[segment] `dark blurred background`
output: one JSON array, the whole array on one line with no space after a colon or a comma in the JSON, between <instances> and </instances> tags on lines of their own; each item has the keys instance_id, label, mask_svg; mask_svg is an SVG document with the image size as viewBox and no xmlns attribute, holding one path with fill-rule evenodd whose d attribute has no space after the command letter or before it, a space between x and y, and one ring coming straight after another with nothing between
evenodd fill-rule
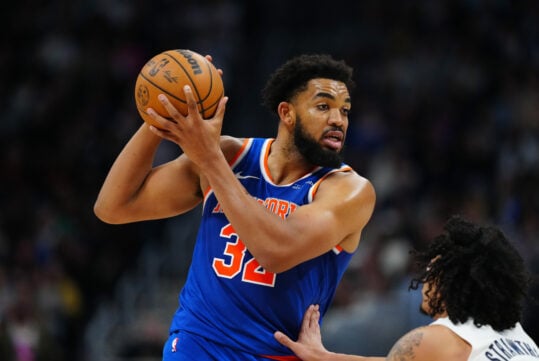
<instances>
[{"instance_id":1,"label":"dark blurred background","mask_svg":"<svg viewBox=\"0 0 539 361\"><path fill-rule=\"evenodd\" d=\"M186 48L213 55L215 65L222 69L229 99L223 132L235 136L274 136L278 122L261 107L260 90L270 73L287 59L301 53L325 52L354 66L356 84L345 160L374 183L378 197L376 210L324 324L323 333L327 348L336 351L383 355L397 338L409 329L430 321L417 313L419 294L406 291L410 276L408 249L424 245L439 231L450 214L458 213L477 221L499 224L519 249L532 272L539 275L539 2L535 0L411 0L317 1L248 0L178 1L76 0L64 1L22 0L1 4L3 46L0 51L0 103L3 109L0 124L0 358L5 361L74 360L158 360L190 258L199 210L174 219L117 226L98 222L91 209L105 175L120 150L141 122L135 107L133 94L136 75L147 59L164 50ZM529 302L522 323L534 339L539 341L539 308ZM177 147L163 143L157 162L165 161L179 154Z\"/></svg>"}]
</instances>

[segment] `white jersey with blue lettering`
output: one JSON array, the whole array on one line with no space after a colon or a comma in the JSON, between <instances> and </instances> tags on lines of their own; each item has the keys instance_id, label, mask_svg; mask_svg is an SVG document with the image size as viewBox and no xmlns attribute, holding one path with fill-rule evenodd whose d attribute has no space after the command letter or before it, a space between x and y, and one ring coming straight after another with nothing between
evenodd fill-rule
<instances>
[{"instance_id":1,"label":"white jersey with blue lettering","mask_svg":"<svg viewBox=\"0 0 539 361\"><path fill-rule=\"evenodd\" d=\"M455 324L449 318L445 317L432 322L431 325L441 325L447 327L464 340L471 345L472 349L468 361L539 361L539 349L535 343L522 327L519 322L512 328L500 332L496 331L489 325L484 325L480 327L474 325L473 320L469 320L465 323Z\"/></svg>"}]
</instances>

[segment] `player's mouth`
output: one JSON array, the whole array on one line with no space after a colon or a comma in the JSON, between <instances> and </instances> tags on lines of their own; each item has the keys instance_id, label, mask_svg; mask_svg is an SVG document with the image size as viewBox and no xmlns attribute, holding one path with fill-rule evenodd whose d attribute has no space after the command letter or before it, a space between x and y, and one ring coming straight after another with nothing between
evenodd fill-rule
<instances>
[{"instance_id":1,"label":"player's mouth","mask_svg":"<svg viewBox=\"0 0 539 361\"><path fill-rule=\"evenodd\" d=\"M340 151L343 145L344 138L344 134L342 131L338 130L331 130L326 132L325 132L322 138L322 144L328 148L329 148L334 151Z\"/></svg>"}]
</instances>

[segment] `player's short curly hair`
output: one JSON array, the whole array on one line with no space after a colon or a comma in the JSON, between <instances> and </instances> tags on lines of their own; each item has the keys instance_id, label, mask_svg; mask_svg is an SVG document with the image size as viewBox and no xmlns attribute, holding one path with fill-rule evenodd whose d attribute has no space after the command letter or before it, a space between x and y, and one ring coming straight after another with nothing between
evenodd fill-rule
<instances>
[{"instance_id":1,"label":"player's short curly hair","mask_svg":"<svg viewBox=\"0 0 539 361\"><path fill-rule=\"evenodd\" d=\"M354 89L355 84L352 78L353 69L342 60L338 61L326 54L305 54L292 58L286 62L271 75L262 91L263 105L267 107L271 112L277 112L278 104L283 101L290 102L294 96L306 88L308 82L313 79L319 78L323 78L335 80L343 82L347 86L349 93Z\"/></svg>"},{"instance_id":2,"label":"player's short curly hair","mask_svg":"<svg viewBox=\"0 0 539 361\"><path fill-rule=\"evenodd\" d=\"M521 319L523 308L523 301L526 297L531 280L522 258L499 228L492 226L480 226L466 220L459 216L454 216L449 219L444 228L445 232L434 239L424 252L413 251L419 271L418 277L413 279L410 285L410 289L417 289L420 283L427 282L437 291L436 295L428 294L431 316L445 310L453 323L463 323L472 318L476 326L487 325L498 331L513 327Z\"/></svg>"}]
</instances>

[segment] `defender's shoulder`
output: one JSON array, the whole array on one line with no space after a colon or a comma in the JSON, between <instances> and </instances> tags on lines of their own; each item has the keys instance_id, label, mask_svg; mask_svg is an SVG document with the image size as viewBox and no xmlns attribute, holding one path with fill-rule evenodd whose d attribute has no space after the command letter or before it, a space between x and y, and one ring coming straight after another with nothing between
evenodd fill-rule
<instances>
[{"instance_id":1,"label":"defender's shoulder","mask_svg":"<svg viewBox=\"0 0 539 361\"><path fill-rule=\"evenodd\" d=\"M471 350L470 346L446 327L438 325L429 325L414 329L403 336L397 341L390 351L387 358L388 361L404 360L425 361L463 361L467 359Z\"/></svg>"}]
</instances>

